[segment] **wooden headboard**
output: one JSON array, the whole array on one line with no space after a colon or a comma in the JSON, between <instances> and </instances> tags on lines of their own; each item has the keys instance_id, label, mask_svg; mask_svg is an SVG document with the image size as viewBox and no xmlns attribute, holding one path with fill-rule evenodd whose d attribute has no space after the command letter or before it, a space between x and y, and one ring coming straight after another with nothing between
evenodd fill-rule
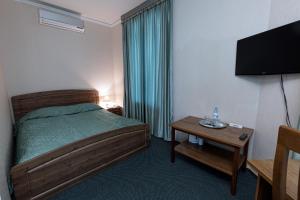
<instances>
[{"instance_id":1,"label":"wooden headboard","mask_svg":"<svg viewBox=\"0 0 300 200\"><path fill-rule=\"evenodd\" d=\"M73 104L86 103L99 103L99 95L97 90L58 90L54 91L50 91L34 93L27 94L15 96L11 98L12 106L14 114L15 122L27 113L36 109L44 107L57 106L69 105Z\"/></svg>"}]
</instances>

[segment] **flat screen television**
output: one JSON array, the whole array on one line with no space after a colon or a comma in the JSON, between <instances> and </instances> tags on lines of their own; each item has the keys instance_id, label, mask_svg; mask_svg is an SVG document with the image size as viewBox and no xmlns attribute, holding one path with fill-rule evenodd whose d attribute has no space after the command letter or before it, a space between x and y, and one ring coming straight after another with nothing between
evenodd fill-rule
<instances>
[{"instance_id":1,"label":"flat screen television","mask_svg":"<svg viewBox=\"0 0 300 200\"><path fill-rule=\"evenodd\" d=\"M279 74L300 73L300 21L299 21L277 28L237 41L236 69L235 74L238 75L266 75Z\"/></svg>"}]
</instances>

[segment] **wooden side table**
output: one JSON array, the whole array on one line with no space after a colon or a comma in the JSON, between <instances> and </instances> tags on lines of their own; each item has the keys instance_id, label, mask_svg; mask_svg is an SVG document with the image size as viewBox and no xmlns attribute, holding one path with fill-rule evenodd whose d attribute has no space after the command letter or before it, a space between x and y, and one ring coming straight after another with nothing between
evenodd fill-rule
<instances>
[{"instance_id":1,"label":"wooden side table","mask_svg":"<svg viewBox=\"0 0 300 200\"><path fill-rule=\"evenodd\" d=\"M245 169L246 168L249 140L253 133L253 129L245 128L240 129L231 127L227 127L223 129L212 129L206 128L198 124L200 118L190 116L175 122L172 125L171 158L171 162L175 162L175 153L178 153L184 155L218 170L232 177L231 182L231 194L234 195L236 194L238 171L241 167ZM202 147L185 141L177 145L175 139L175 132L176 130L180 131L200 137L206 140L212 141L226 146L229 150L205 143ZM239 137L242 133L245 133L249 136L243 141L240 140ZM243 153L241 155L241 149Z\"/></svg>"},{"instance_id":2,"label":"wooden side table","mask_svg":"<svg viewBox=\"0 0 300 200\"><path fill-rule=\"evenodd\" d=\"M109 108L106 110L108 111L121 116L123 115L123 108L119 106L115 107Z\"/></svg>"}]
</instances>

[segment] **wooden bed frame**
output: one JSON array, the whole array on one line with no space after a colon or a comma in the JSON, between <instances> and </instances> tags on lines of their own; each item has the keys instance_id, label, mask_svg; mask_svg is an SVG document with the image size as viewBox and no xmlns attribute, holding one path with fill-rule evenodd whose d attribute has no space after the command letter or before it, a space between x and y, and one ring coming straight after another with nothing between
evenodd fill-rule
<instances>
[{"instance_id":1,"label":"wooden bed frame","mask_svg":"<svg viewBox=\"0 0 300 200\"><path fill-rule=\"evenodd\" d=\"M92 136L66 145L55 150L51 151L20 164L15 165L11 170L11 176L16 198L17 200L38 199L44 199L76 183L85 177L95 173L107 166L128 156L148 146L149 142L149 129L147 124L132 126L123 128ZM12 104L14 115L16 121L29 112L36 109L44 107L55 106L68 105L87 102L94 103L98 103L99 97L97 90L61 90L59 91L53 91L28 94L12 97Z\"/></svg>"}]
</instances>

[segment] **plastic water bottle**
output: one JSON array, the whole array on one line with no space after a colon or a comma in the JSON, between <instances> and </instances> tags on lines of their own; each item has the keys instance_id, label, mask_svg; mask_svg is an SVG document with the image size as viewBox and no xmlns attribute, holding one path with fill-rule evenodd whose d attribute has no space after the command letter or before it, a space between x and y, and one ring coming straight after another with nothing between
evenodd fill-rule
<instances>
[{"instance_id":1,"label":"plastic water bottle","mask_svg":"<svg viewBox=\"0 0 300 200\"><path fill-rule=\"evenodd\" d=\"M213 116L212 117L214 121L220 120L219 119L219 112L218 107L215 107L213 111Z\"/></svg>"}]
</instances>

